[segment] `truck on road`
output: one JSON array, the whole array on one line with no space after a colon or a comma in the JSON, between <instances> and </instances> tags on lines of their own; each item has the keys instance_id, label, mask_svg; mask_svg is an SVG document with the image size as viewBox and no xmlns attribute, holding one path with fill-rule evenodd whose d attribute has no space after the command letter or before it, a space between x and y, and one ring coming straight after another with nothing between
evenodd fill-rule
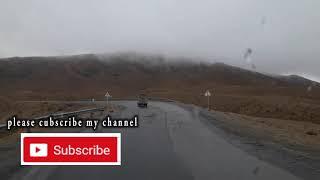
<instances>
[{"instance_id":1,"label":"truck on road","mask_svg":"<svg viewBox=\"0 0 320 180\"><path fill-rule=\"evenodd\" d=\"M143 108L147 108L148 103L148 99L146 95L144 94L140 94L138 98L137 105L138 107Z\"/></svg>"}]
</instances>

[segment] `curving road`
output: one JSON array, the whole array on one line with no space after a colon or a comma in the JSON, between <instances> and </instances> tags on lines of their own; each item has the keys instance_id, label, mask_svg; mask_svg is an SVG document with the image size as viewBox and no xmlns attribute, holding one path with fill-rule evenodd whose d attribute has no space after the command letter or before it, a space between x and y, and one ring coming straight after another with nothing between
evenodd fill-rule
<instances>
[{"instance_id":1,"label":"curving road","mask_svg":"<svg viewBox=\"0 0 320 180\"><path fill-rule=\"evenodd\" d=\"M67 179L88 179L92 180L99 179L106 179L115 180L119 179L148 180L159 179L163 180L174 179L180 179L187 180L191 179L202 180L222 179L231 180L245 179L246 180L294 180L299 178L279 168L258 159L233 146L222 137L214 133L211 128L205 125L199 114L200 109L196 108L184 108L174 103L156 102L150 102L148 109L140 109L136 107L136 102L132 101L117 101L112 103L119 105L123 107L121 111L113 113L112 117L130 118L137 114L139 117L140 128L106 129L99 127L98 132L122 132L122 166L29 166L18 168L10 179L46 180ZM92 130L86 129L78 129L78 131L85 132L89 132ZM99 116L102 118L107 114L104 114Z\"/></svg>"}]
</instances>

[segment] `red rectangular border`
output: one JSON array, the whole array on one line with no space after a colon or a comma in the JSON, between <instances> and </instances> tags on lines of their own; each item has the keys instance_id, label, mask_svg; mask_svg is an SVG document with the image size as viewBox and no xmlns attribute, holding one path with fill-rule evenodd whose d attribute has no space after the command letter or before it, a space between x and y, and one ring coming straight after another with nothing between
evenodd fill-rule
<instances>
[{"instance_id":1,"label":"red rectangular border","mask_svg":"<svg viewBox=\"0 0 320 180\"><path fill-rule=\"evenodd\" d=\"M121 133L21 133L21 165L121 165ZM100 158L94 158L89 162L83 162L87 159L74 160L69 161L61 159L58 159L59 162L51 162L43 158L32 158L24 156L24 149L27 147L24 147L24 143L26 140L31 142L30 139L37 139L37 143L46 142L45 138L50 139L58 140L62 138L84 138L85 142L89 143L90 145L95 144L95 141L102 140L107 141L109 140L113 142L116 141L117 147L112 147L117 149L116 157L103 159L103 163ZM29 152L27 148L26 153ZM43 138L43 141L40 140Z\"/></svg>"}]
</instances>

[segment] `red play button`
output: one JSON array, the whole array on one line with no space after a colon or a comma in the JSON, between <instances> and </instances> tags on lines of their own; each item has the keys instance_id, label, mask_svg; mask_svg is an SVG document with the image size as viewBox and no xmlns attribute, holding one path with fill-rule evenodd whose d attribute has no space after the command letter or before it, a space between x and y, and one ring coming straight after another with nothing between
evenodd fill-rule
<instances>
[{"instance_id":1,"label":"red play button","mask_svg":"<svg viewBox=\"0 0 320 180\"><path fill-rule=\"evenodd\" d=\"M36 153L38 153L41 149L37 147L36 147L35 151L36 149Z\"/></svg>"}]
</instances>

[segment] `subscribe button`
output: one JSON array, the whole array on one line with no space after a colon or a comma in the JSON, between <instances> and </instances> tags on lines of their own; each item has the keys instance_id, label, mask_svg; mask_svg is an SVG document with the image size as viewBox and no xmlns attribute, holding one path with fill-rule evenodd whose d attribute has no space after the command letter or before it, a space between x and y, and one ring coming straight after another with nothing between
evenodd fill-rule
<instances>
[{"instance_id":1,"label":"subscribe button","mask_svg":"<svg viewBox=\"0 0 320 180\"><path fill-rule=\"evenodd\" d=\"M121 133L21 133L21 165L121 165Z\"/></svg>"}]
</instances>

